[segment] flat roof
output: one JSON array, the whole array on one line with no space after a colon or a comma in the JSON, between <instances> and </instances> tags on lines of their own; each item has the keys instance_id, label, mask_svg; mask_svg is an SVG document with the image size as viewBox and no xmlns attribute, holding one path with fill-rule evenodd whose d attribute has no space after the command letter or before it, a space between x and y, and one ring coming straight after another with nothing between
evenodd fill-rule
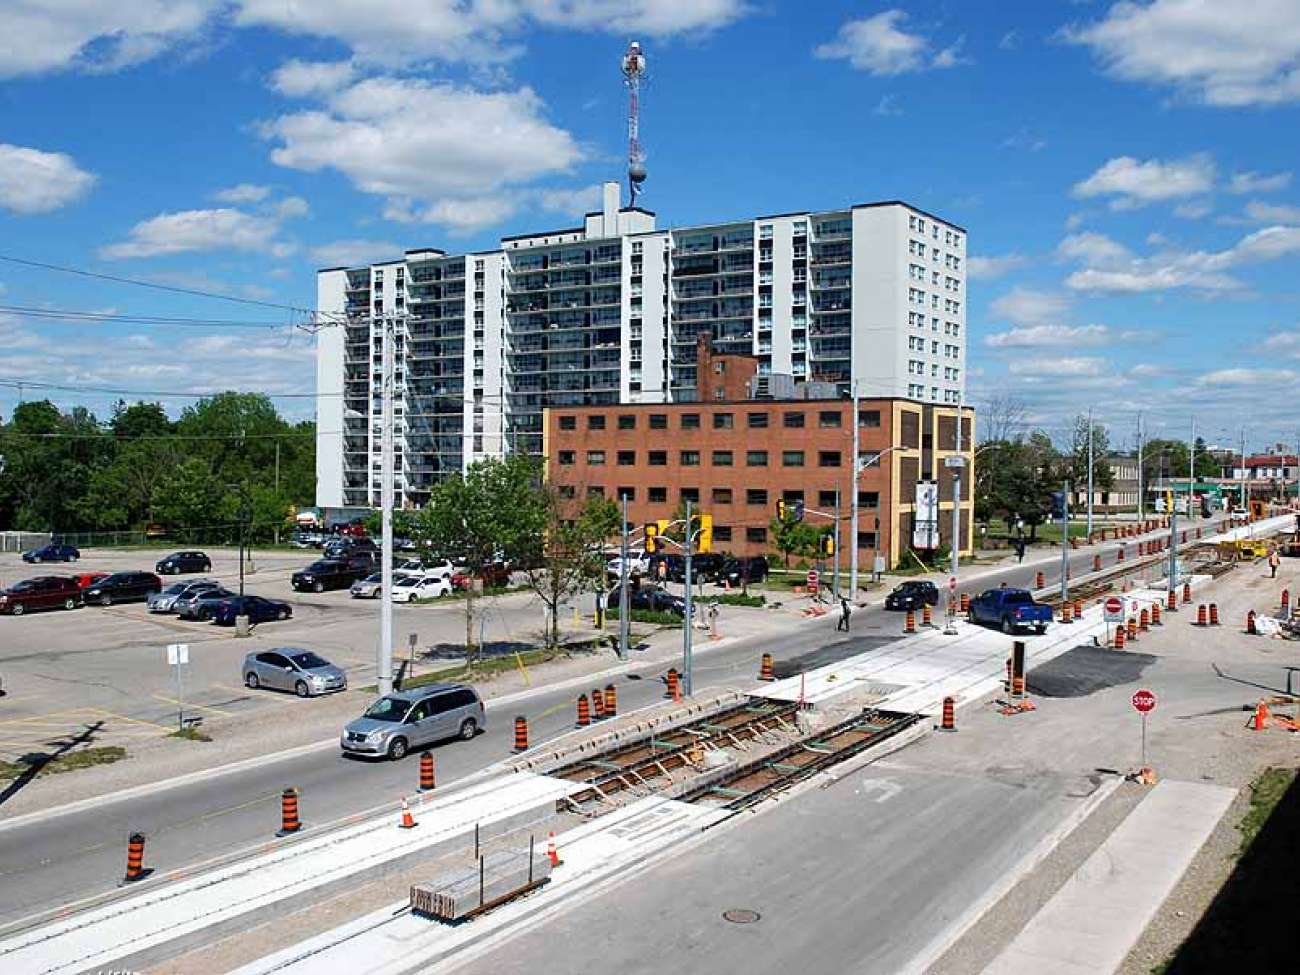
<instances>
[{"instance_id":1,"label":"flat roof","mask_svg":"<svg viewBox=\"0 0 1300 975\"><path fill-rule=\"evenodd\" d=\"M862 203L852 205L851 209L864 209L891 206L903 206L936 221L951 227L964 233L968 233L966 228L947 219L902 200L896 199Z\"/></svg>"},{"instance_id":2,"label":"flat roof","mask_svg":"<svg viewBox=\"0 0 1300 975\"><path fill-rule=\"evenodd\" d=\"M503 241L521 240L540 237L544 237L553 235L575 233L585 233L585 226L539 231L516 235L504 236L500 238Z\"/></svg>"},{"instance_id":3,"label":"flat roof","mask_svg":"<svg viewBox=\"0 0 1300 975\"><path fill-rule=\"evenodd\" d=\"M635 403L545 406L543 410L626 410L674 408L683 409L699 409L703 407L751 407L774 406L817 405L836 404L851 407L851 400L845 396L801 399L754 399L732 400L682 401L662 403ZM960 408L964 413L975 414L975 407L967 405L929 403L902 397L859 397L859 406L865 403L892 403L897 402L944 411L954 411Z\"/></svg>"}]
</instances>

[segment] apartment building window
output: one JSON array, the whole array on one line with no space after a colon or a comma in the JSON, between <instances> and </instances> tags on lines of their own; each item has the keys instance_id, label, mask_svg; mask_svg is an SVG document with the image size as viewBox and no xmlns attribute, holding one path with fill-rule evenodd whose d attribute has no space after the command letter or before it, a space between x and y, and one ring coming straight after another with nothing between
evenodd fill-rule
<instances>
[{"instance_id":1,"label":"apartment building window","mask_svg":"<svg viewBox=\"0 0 1300 975\"><path fill-rule=\"evenodd\" d=\"M695 450L681 451L679 455L679 464L684 467L698 467L700 464L700 452Z\"/></svg>"},{"instance_id":2,"label":"apartment building window","mask_svg":"<svg viewBox=\"0 0 1300 975\"><path fill-rule=\"evenodd\" d=\"M842 418L841 413L837 410L832 411L819 411L819 428L840 428L842 424Z\"/></svg>"},{"instance_id":3,"label":"apartment building window","mask_svg":"<svg viewBox=\"0 0 1300 975\"><path fill-rule=\"evenodd\" d=\"M824 468L829 467L837 467L841 466L842 459L840 451L819 451L818 460L819 466Z\"/></svg>"},{"instance_id":4,"label":"apartment building window","mask_svg":"<svg viewBox=\"0 0 1300 975\"><path fill-rule=\"evenodd\" d=\"M785 412L783 418L783 424L785 428L794 429L803 428L805 425L805 418L803 412Z\"/></svg>"},{"instance_id":5,"label":"apartment building window","mask_svg":"<svg viewBox=\"0 0 1300 975\"><path fill-rule=\"evenodd\" d=\"M557 459L558 464L562 466L572 466L575 462L575 451L569 450L562 450L558 452Z\"/></svg>"},{"instance_id":6,"label":"apartment building window","mask_svg":"<svg viewBox=\"0 0 1300 975\"><path fill-rule=\"evenodd\" d=\"M818 507L827 511L833 511L837 503L838 492L831 490L821 490L818 494Z\"/></svg>"},{"instance_id":7,"label":"apartment building window","mask_svg":"<svg viewBox=\"0 0 1300 975\"><path fill-rule=\"evenodd\" d=\"M636 491L635 487L629 486L622 487L618 487L617 490L616 497L625 499L630 502L635 501Z\"/></svg>"},{"instance_id":8,"label":"apartment building window","mask_svg":"<svg viewBox=\"0 0 1300 975\"><path fill-rule=\"evenodd\" d=\"M653 450L648 452L648 466L667 466L667 452L662 450Z\"/></svg>"},{"instance_id":9,"label":"apartment building window","mask_svg":"<svg viewBox=\"0 0 1300 975\"><path fill-rule=\"evenodd\" d=\"M668 419L666 414L650 414L648 424L650 429L667 429L668 425Z\"/></svg>"},{"instance_id":10,"label":"apartment building window","mask_svg":"<svg viewBox=\"0 0 1300 975\"><path fill-rule=\"evenodd\" d=\"M760 240L767 239L771 239L773 236L773 225L769 224L760 225L759 234Z\"/></svg>"},{"instance_id":11,"label":"apartment building window","mask_svg":"<svg viewBox=\"0 0 1300 975\"><path fill-rule=\"evenodd\" d=\"M667 503L667 488L662 486L657 486L653 487L649 487L647 493L649 503Z\"/></svg>"},{"instance_id":12,"label":"apartment building window","mask_svg":"<svg viewBox=\"0 0 1300 975\"><path fill-rule=\"evenodd\" d=\"M746 464L750 467L765 467L768 463L768 452L765 450L749 450L746 455Z\"/></svg>"},{"instance_id":13,"label":"apartment building window","mask_svg":"<svg viewBox=\"0 0 1300 975\"><path fill-rule=\"evenodd\" d=\"M768 503L768 492L764 489L755 489L751 488L746 490L746 504L752 506L766 506Z\"/></svg>"},{"instance_id":14,"label":"apartment building window","mask_svg":"<svg viewBox=\"0 0 1300 975\"><path fill-rule=\"evenodd\" d=\"M641 254L643 250L643 243L639 241L633 241L632 244L632 248L631 252L634 254Z\"/></svg>"},{"instance_id":15,"label":"apartment building window","mask_svg":"<svg viewBox=\"0 0 1300 975\"><path fill-rule=\"evenodd\" d=\"M730 413L714 413L712 421L713 429L730 429L734 428L734 414Z\"/></svg>"},{"instance_id":16,"label":"apartment building window","mask_svg":"<svg viewBox=\"0 0 1300 975\"><path fill-rule=\"evenodd\" d=\"M860 531L858 534L858 549L877 549L877 541L876 532L872 531Z\"/></svg>"},{"instance_id":17,"label":"apartment building window","mask_svg":"<svg viewBox=\"0 0 1300 975\"><path fill-rule=\"evenodd\" d=\"M733 466L733 452L729 450L716 450L712 452L712 462L713 466L724 466L728 467Z\"/></svg>"},{"instance_id":18,"label":"apartment building window","mask_svg":"<svg viewBox=\"0 0 1300 975\"><path fill-rule=\"evenodd\" d=\"M711 501L715 504L724 504L728 505L732 504L733 496L733 491L729 488L713 488L711 492Z\"/></svg>"},{"instance_id":19,"label":"apartment building window","mask_svg":"<svg viewBox=\"0 0 1300 975\"><path fill-rule=\"evenodd\" d=\"M606 495L603 486L588 486L586 493L586 497L589 499L597 499L602 498Z\"/></svg>"},{"instance_id":20,"label":"apartment building window","mask_svg":"<svg viewBox=\"0 0 1300 975\"><path fill-rule=\"evenodd\" d=\"M759 545L766 544L767 540L767 532L766 528L760 527L746 527L746 542Z\"/></svg>"},{"instance_id":21,"label":"apartment building window","mask_svg":"<svg viewBox=\"0 0 1300 975\"><path fill-rule=\"evenodd\" d=\"M559 419L559 430L569 431L576 430L576 416L561 416Z\"/></svg>"},{"instance_id":22,"label":"apartment building window","mask_svg":"<svg viewBox=\"0 0 1300 975\"><path fill-rule=\"evenodd\" d=\"M590 415L587 419L587 430L604 430L606 427L606 419L604 415Z\"/></svg>"},{"instance_id":23,"label":"apartment building window","mask_svg":"<svg viewBox=\"0 0 1300 975\"><path fill-rule=\"evenodd\" d=\"M769 418L767 412L752 412L747 415L747 425L749 429L767 429Z\"/></svg>"},{"instance_id":24,"label":"apartment building window","mask_svg":"<svg viewBox=\"0 0 1300 975\"><path fill-rule=\"evenodd\" d=\"M681 413L680 423L681 429L700 429L700 415L697 413Z\"/></svg>"},{"instance_id":25,"label":"apartment building window","mask_svg":"<svg viewBox=\"0 0 1300 975\"><path fill-rule=\"evenodd\" d=\"M688 502L695 504L699 504L699 489L692 487L682 487L679 492L679 500L682 502Z\"/></svg>"},{"instance_id":26,"label":"apartment building window","mask_svg":"<svg viewBox=\"0 0 1300 975\"><path fill-rule=\"evenodd\" d=\"M782 451L782 465L785 467L800 467L804 466L805 460L804 452L799 450Z\"/></svg>"},{"instance_id":27,"label":"apartment building window","mask_svg":"<svg viewBox=\"0 0 1300 975\"><path fill-rule=\"evenodd\" d=\"M732 530L731 526L721 525L715 525L713 529L713 537L715 541L729 543L732 541Z\"/></svg>"},{"instance_id":28,"label":"apartment building window","mask_svg":"<svg viewBox=\"0 0 1300 975\"><path fill-rule=\"evenodd\" d=\"M863 427L869 427L878 428L881 424L881 414L879 410L859 410L859 425Z\"/></svg>"},{"instance_id":29,"label":"apartment building window","mask_svg":"<svg viewBox=\"0 0 1300 975\"><path fill-rule=\"evenodd\" d=\"M621 450L617 452L617 464L620 466L634 466L636 463L636 455L635 451L629 450Z\"/></svg>"},{"instance_id":30,"label":"apartment building window","mask_svg":"<svg viewBox=\"0 0 1300 975\"><path fill-rule=\"evenodd\" d=\"M618 430L634 430L636 427L636 415L623 414L618 416L617 423Z\"/></svg>"},{"instance_id":31,"label":"apartment building window","mask_svg":"<svg viewBox=\"0 0 1300 975\"><path fill-rule=\"evenodd\" d=\"M601 450L588 450L586 456L586 461L589 466L600 466L605 464L605 451Z\"/></svg>"},{"instance_id":32,"label":"apartment building window","mask_svg":"<svg viewBox=\"0 0 1300 975\"><path fill-rule=\"evenodd\" d=\"M788 504L794 504L799 502L803 502L805 498L804 491L796 489L788 489L782 491L782 499Z\"/></svg>"}]
</instances>

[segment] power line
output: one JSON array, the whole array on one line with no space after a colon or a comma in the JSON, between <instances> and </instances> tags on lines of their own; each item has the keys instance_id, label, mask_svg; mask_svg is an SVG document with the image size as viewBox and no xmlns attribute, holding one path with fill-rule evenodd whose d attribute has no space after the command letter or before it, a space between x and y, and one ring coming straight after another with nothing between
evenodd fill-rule
<instances>
[{"instance_id":1,"label":"power line","mask_svg":"<svg viewBox=\"0 0 1300 975\"><path fill-rule=\"evenodd\" d=\"M53 321L116 323L138 325L154 325L172 327L278 329L291 327L279 322L186 318L121 314L109 312L96 312L23 306L0 305L0 312Z\"/></svg>"}]
</instances>

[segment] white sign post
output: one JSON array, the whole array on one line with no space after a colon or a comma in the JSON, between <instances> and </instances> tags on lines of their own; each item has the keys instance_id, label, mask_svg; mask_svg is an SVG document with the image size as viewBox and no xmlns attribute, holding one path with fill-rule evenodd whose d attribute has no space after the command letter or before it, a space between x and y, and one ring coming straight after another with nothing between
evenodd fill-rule
<instances>
[{"instance_id":1,"label":"white sign post","mask_svg":"<svg viewBox=\"0 0 1300 975\"><path fill-rule=\"evenodd\" d=\"M177 692L178 716L178 731L184 731L183 707L183 689L182 666L188 664L188 644L168 644L167 649L167 656L168 664L174 667Z\"/></svg>"}]
</instances>

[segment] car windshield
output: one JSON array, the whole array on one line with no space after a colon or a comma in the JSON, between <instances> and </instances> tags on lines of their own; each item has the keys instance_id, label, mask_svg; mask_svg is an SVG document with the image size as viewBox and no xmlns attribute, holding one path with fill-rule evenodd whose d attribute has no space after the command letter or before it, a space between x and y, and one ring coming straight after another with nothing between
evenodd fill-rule
<instances>
[{"instance_id":1,"label":"car windshield","mask_svg":"<svg viewBox=\"0 0 1300 975\"><path fill-rule=\"evenodd\" d=\"M386 697L378 700L365 712L364 717L381 721L398 722L402 721L409 707L409 702L399 699Z\"/></svg>"},{"instance_id":2,"label":"car windshield","mask_svg":"<svg viewBox=\"0 0 1300 975\"><path fill-rule=\"evenodd\" d=\"M100 580L100 584L114 584L126 582L130 578L128 573L115 573Z\"/></svg>"},{"instance_id":3,"label":"car windshield","mask_svg":"<svg viewBox=\"0 0 1300 975\"><path fill-rule=\"evenodd\" d=\"M168 595L177 595L185 591L189 585L188 583L175 583L163 591L163 594Z\"/></svg>"},{"instance_id":4,"label":"car windshield","mask_svg":"<svg viewBox=\"0 0 1300 975\"><path fill-rule=\"evenodd\" d=\"M329 662L309 651L289 655L290 659L299 667L303 669L308 669L321 668L329 666Z\"/></svg>"},{"instance_id":5,"label":"car windshield","mask_svg":"<svg viewBox=\"0 0 1300 975\"><path fill-rule=\"evenodd\" d=\"M1017 590L1013 590L1004 592L1004 602L1008 604L1026 604L1032 602L1032 598L1028 592Z\"/></svg>"},{"instance_id":6,"label":"car windshield","mask_svg":"<svg viewBox=\"0 0 1300 975\"><path fill-rule=\"evenodd\" d=\"M395 586L406 587L413 587L419 584L422 580L416 577L401 577L395 581Z\"/></svg>"},{"instance_id":7,"label":"car windshield","mask_svg":"<svg viewBox=\"0 0 1300 975\"><path fill-rule=\"evenodd\" d=\"M10 587L8 591L15 592L27 591L35 588L33 582L29 581L21 581Z\"/></svg>"},{"instance_id":8,"label":"car windshield","mask_svg":"<svg viewBox=\"0 0 1300 975\"><path fill-rule=\"evenodd\" d=\"M382 583L382 572L376 572L367 577L365 581L369 583Z\"/></svg>"},{"instance_id":9,"label":"car windshield","mask_svg":"<svg viewBox=\"0 0 1300 975\"><path fill-rule=\"evenodd\" d=\"M312 572L329 572L332 568L332 563L325 561L317 561L308 566L305 571Z\"/></svg>"}]
</instances>

